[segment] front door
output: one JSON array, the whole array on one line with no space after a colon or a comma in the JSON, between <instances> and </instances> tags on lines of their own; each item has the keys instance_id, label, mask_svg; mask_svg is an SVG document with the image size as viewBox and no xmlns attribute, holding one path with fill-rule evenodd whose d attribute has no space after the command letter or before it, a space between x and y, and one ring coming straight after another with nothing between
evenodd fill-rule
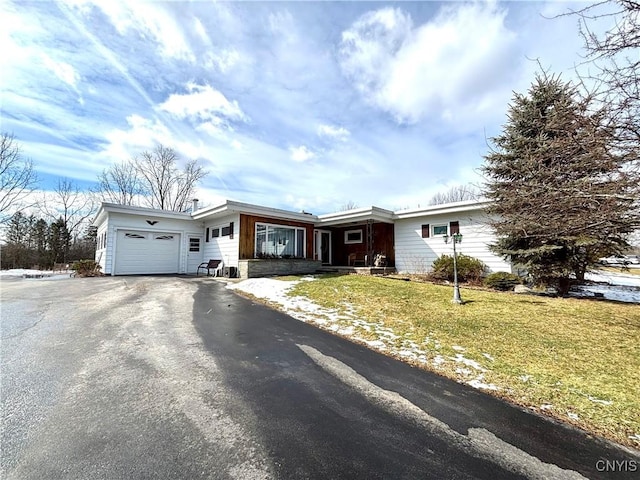
<instances>
[{"instance_id":1,"label":"front door","mask_svg":"<svg viewBox=\"0 0 640 480\"><path fill-rule=\"evenodd\" d=\"M203 257L202 246L203 237L198 235L190 235L188 236L187 263L187 272L195 274L197 272L197 268L203 261Z\"/></svg>"},{"instance_id":2,"label":"front door","mask_svg":"<svg viewBox=\"0 0 640 480\"><path fill-rule=\"evenodd\" d=\"M326 265L331 264L331 232L323 230L316 230L314 239L315 243L315 252L316 258Z\"/></svg>"}]
</instances>

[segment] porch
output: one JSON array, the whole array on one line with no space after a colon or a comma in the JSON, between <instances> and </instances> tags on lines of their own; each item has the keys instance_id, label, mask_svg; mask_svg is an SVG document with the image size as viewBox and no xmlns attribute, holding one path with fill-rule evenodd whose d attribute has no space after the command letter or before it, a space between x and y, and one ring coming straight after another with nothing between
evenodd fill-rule
<instances>
[{"instance_id":1,"label":"porch","mask_svg":"<svg viewBox=\"0 0 640 480\"><path fill-rule=\"evenodd\" d=\"M314 258L322 262L322 268L331 271L337 271L353 273L382 274L395 271L394 226L391 217L391 213L375 207L360 209L322 216L315 226L313 244Z\"/></svg>"}]
</instances>

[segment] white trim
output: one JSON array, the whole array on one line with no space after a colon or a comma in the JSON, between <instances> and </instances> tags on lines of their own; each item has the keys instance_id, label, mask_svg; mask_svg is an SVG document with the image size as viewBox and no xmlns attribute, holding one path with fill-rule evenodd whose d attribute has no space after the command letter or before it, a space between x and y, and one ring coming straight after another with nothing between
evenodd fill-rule
<instances>
[{"instance_id":1,"label":"white trim","mask_svg":"<svg viewBox=\"0 0 640 480\"><path fill-rule=\"evenodd\" d=\"M303 243L303 253L302 257L298 257L297 255L293 255L295 258L306 258L307 254L306 249L307 244L307 240L306 236L307 230L305 227L278 224L261 222L256 221L254 227L254 258L259 258L257 250L258 244L257 240L258 226L262 225L266 227L271 227L291 229L295 232L294 238L295 240L294 249L297 253L298 247L297 243L298 239L297 234L298 230L302 230L304 232Z\"/></svg>"},{"instance_id":2,"label":"white trim","mask_svg":"<svg viewBox=\"0 0 640 480\"><path fill-rule=\"evenodd\" d=\"M437 223L431 225L431 236L433 237L444 236L449 234L449 225L445 223ZM440 227L444 227L445 229L445 233L437 233L436 234L435 229Z\"/></svg>"},{"instance_id":3,"label":"white trim","mask_svg":"<svg viewBox=\"0 0 640 480\"><path fill-rule=\"evenodd\" d=\"M344 233L344 244L359 244L363 243L363 231L360 227L360 229L346 230ZM353 234L354 233L359 233L359 240L349 240L349 234Z\"/></svg>"},{"instance_id":4,"label":"white trim","mask_svg":"<svg viewBox=\"0 0 640 480\"><path fill-rule=\"evenodd\" d=\"M314 229L314 240L313 244L314 260L320 260L323 264L332 265L332 232L329 230L318 229ZM321 254L322 244L322 234L329 234L328 251L328 259L324 259Z\"/></svg>"}]
</instances>

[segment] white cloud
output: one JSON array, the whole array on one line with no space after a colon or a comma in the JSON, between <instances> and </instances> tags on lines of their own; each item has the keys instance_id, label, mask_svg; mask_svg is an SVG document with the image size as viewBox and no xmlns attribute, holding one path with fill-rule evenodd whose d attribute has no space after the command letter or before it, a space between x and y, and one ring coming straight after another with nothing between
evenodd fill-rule
<instances>
[{"instance_id":1,"label":"white cloud","mask_svg":"<svg viewBox=\"0 0 640 480\"><path fill-rule=\"evenodd\" d=\"M391 114L401 123L414 123L426 117L438 117L455 122L464 114L490 110L492 106L496 89L501 93L508 88L505 81L513 67L509 65L516 35L505 26L506 12L492 4L473 3L443 6L437 16L414 29L411 17L399 9L386 8L365 14L343 33L340 51L341 69L370 103Z\"/></svg>"},{"instance_id":2,"label":"white cloud","mask_svg":"<svg viewBox=\"0 0 640 480\"><path fill-rule=\"evenodd\" d=\"M186 39L181 26L176 20L176 16L170 12L160 2L147 2L120 0L101 1L97 0L67 0L67 3L77 6L81 11L86 13L90 5L97 7L106 15L119 33L123 35L131 31L138 33L144 38L151 38L157 43L161 52L168 57L195 62L195 57Z\"/></svg>"},{"instance_id":3,"label":"white cloud","mask_svg":"<svg viewBox=\"0 0 640 480\"><path fill-rule=\"evenodd\" d=\"M203 63L205 67L218 69L222 73L227 73L242 61L242 57L238 51L234 49L225 49L219 50L211 50L205 53L203 57Z\"/></svg>"},{"instance_id":4,"label":"white cloud","mask_svg":"<svg viewBox=\"0 0 640 480\"><path fill-rule=\"evenodd\" d=\"M75 89L80 78L80 76L74 68L69 63L55 61L45 53L41 53L41 59L45 67L51 71L56 77L68 85Z\"/></svg>"},{"instance_id":5,"label":"white cloud","mask_svg":"<svg viewBox=\"0 0 640 480\"><path fill-rule=\"evenodd\" d=\"M307 147L303 145L296 147L290 147L289 150L291 159L297 162L305 162L316 157L316 154Z\"/></svg>"},{"instance_id":6,"label":"white cloud","mask_svg":"<svg viewBox=\"0 0 640 480\"><path fill-rule=\"evenodd\" d=\"M320 137L325 137L333 139L340 141L346 141L350 135L350 131L343 127L322 124L318 128L317 132Z\"/></svg>"},{"instance_id":7,"label":"white cloud","mask_svg":"<svg viewBox=\"0 0 640 480\"><path fill-rule=\"evenodd\" d=\"M236 101L230 101L220 92L207 85L197 85L190 82L187 86L188 93L184 94L173 94L164 102L157 107L161 110L165 111L180 119L188 119L210 124L208 128L214 127L214 130L221 126L225 126L228 121L247 121L246 117Z\"/></svg>"}]
</instances>

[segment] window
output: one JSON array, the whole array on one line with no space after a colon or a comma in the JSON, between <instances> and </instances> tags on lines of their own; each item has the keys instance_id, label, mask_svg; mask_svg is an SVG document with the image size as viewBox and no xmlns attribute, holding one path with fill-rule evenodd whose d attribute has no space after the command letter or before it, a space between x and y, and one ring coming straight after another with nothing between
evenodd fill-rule
<instances>
[{"instance_id":1,"label":"window","mask_svg":"<svg viewBox=\"0 0 640 480\"><path fill-rule=\"evenodd\" d=\"M133 239L144 239L147 238L143 235L142 235L135 233L125 233L125 237Z\"/></svg>"},{"instance_id":2,"label":"window","mask_svg":"<svg viewBox=\"0 0 640 480\"><path fill-rule=\"evenodd\" d=\"M198 237L190 237L189 240L189 251L192 252L199 252L200 250L200 238Z\"/></svg>"},{"instance_id":3,"label":"window","mask_svg":"<svg viewBox=\"0 0 640 480\"><path fill-rule=\"evenodd\" d=\"M433 228L433 236L446 235L448 234L448 229L447 225L435 225L431 228Z\"/></svg>"},{"instance_id":4,"label":"window","mask_svg":"<svg viewBox=\"0 0 640 480\"><path fill-rule=\"evenodd\" d=\"M212 235L210 235L214 238L216 238L220 236L220 229L218 228L213 228L212 231Z\"/></svg>"},{"instance_id":5,"label":"window","mask_svg":"<svg viewBox=\"0 0 640 480\"><path fill-rule=\"evenodd\" d=\"M430 236L430 228L429 224L423 224L421 227L422 232L421 233L422 238L429 238Z\"/></svg>"},{"instance_id":6,"label":"window","mask_svg":"<svg viewBox=\"0 0 640 480\"><path fill-rule=\"evenodd\" d=\"M175 238L174 237L173 235L156 235L155 238L155 240L167 240L171 241Z\"/></svg>"},{"instance_id":7,"label":"window","mask_svg":"<svg viewBox=\"0 0 640 480\"><path fill-rule=\"evenodd\" d=\"M357 229L359 230L349 230L345 231L344 236L344 243L347 244L351 244L362 243L363 241L363 234L362 229Z\"/></svg>"},{"instance_id":8,"label":"window","mask_svg":"<svg viewBox=\"0 0 640 480\"><path fill-rule=\"evenodd\" d=\"M256 223L255 250L255 257L303 258L305 257L306 243L306 229L297 227L274 225Z\"/></svg>"},{"instance_id":9,"label":"window","mask_svg":"<svg viewBox=\"0 0 640 480\"><path fill-rule=\"evenodd\" d=\"M225 227L222 227L221 230L221 236L229 236L231 232L231 231L229 226Z\"/></svg>"}]
</instances>

